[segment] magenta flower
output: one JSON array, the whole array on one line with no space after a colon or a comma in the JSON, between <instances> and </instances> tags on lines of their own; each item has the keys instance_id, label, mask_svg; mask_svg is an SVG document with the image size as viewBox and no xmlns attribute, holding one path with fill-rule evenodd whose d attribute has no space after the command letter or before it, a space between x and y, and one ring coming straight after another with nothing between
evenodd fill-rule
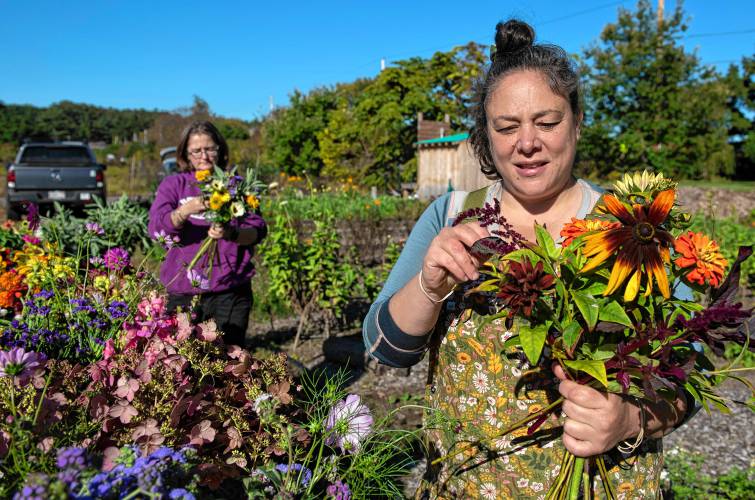
<instances>
[{"instance_id":1,"label":"magenta flower","mask_svg":"<svg viewBox=\"0 0 755 500\"><path fill-rule=\"evenodd\" d=\"M39 245L41 241L40 239L32 235L23 235L22 238L26 243L33 245Z\"/></svg>"},{"instance_id":2,"label":"magenta flower","mask_svg":"<svg viewBox=\"0 0 755 500\"><path fill-rule=\"evenodd\" d=\"M128 267L130 261L128 252L120 247L115 247L107 250L104 256L104 261L106 268L112 271L118 272Z\"/></svg>"},{"instance_id":3,"label":"magenta flower","mask_svg":"<svg viewBox=\"0 0 755 500\"><path fill-rule=\"evenodd\" d=\"M35 352L26 352L22 347L15 347L8 351L0 351L0 377L9 377L15 380L24 379L31 375L32 370L40 367L44 361L44 357Z\"/></svg>"},{"instance_id":4,"label":"magenta flower","mask_svg":"<svg viewBox=\"0 0 755 500\"><path fill-rule=\"evenodd\" d=\"M85 225L86 231L91 233L97 235L101 236L105 234L104 230L98 223L94 222L87 222Z\"/></svg>"},{"instance_id":5,"label":"magenta flower","mask_svg":"<svg viewBox=\"0 0 755 500\"><path fill-rule=\"evenodd\" d=\"M325 442L329 445L339 447L345 454L358 450L361 443L372 430L373 418L368 407L362 404L359 395L350 394L343 400L338 402L331 410L325 422L326 430L330 432Z\"/></svg>"},{"instance_id":6,"label":"magenta flower","mask_svg":"<svg viewBox=\"0 0 755 500\"><path fill-rule=\"evenodd\" d=\"M27 212L26 217L28 227L30 231L34 231L39 228L40 222L39 208L35 203L29 202L25 202L25 207Z\"/></svg>"}]
</instances>

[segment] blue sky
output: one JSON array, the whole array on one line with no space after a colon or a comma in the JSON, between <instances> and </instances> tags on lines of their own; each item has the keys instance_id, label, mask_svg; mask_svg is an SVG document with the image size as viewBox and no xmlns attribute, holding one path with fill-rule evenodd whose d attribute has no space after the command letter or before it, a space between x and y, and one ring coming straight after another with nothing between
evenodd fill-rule
<instances>
[{"instance_id":1,"label":"blue sky","mask_svg":"<svg viewBox=\"0 0 755 500\"><path fill-rule=\"evenodd\" d=\"M229 1L117 0L78 1L0 0L0 101L45 106L63 99L119 108L173 109L190 105L195 94L207 100L212 111L221 115L249 119L267 114L271 96L275 105L284 105L290 92L377 75L382 57L389 62L414 56L426 57L472 40L491 44L495 22L515 15L533 24L541 41L555 42L571 52L578 52L596 40L604 24L616 20L618 7L634 8L635 1L584 0L577 2L543 0L493 1L392 1ZM755 52L755 3L751 0L687 0L684 7L691 19L688 34L697 35L683 40L686 46L697 49L702 60L721 69ZM675 0L666 0L666 11L673 9Z\"/></svg>"}]
</instances>

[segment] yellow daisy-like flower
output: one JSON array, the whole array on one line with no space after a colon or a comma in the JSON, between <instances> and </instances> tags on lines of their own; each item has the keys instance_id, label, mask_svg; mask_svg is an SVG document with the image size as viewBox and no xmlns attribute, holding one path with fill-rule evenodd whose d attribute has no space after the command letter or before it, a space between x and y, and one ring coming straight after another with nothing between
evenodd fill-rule
<instances>
[{"instance_id":1,"label":"yellow daisy-like flower","mask_svg":"<svg viewBox=\"0 0 755 500\"><path fill-rule=\"evenodd\" d=\"M218 192L212 194L209 200L209 206L211 210L218 210L230 200L230 195L227 193L216 193Z\"/></svg>"},{"instance_id":2,"label":"yellow daisy-like flower","mask_svg":"<svg viewBox=\"0 0 755 500\"><path fill-rule=\"evenodd\" d=\"M198 182L202 182L204 181L211 175L211 171L209 170L196 170L194 176L195 174L195 178Z\"/></svg>"},{"instance_id":3,"label":"yellow daisy-like flower","mask_svg":"<svg viewBox=\"0 0 755 500\"><path fill-rule=\"evenodd\" d=\"M669 281L663 264L671 262L669 249L675 242L670 233L660 227L667 217L674 203L676 194L673 188L662 192L648 205L633 204L631 212L613 195L604 195L604 208L621 222L620 227L610 228L584 236L584 255L590 259L581 270L582 274L593 270L612 257L616 257L604 296L612 294L629 278L624 293L624 301L634 301L638 293L642 277L646 275L646 297L652 292L654 278L664 298L670 298Z\"/></svg>"},{"instance_id":4,"label":"yellow daisy-like flower","mask_svg":"<svg viewBox=\"0 0 755 500\"><path fill-rule=\"evenodd\" d=\"M616 182L613 187L616 195L631 203L643 203L647 201L649 197L653 197L662 191L676 188L677 184L673 181L664 177L662 173L654 174L645 170L641 173L637 172L633 174L626 173L622 179Z\"/></svg>"},{"instance_id":5,"label":"yellow daisy-like flower","mask_svg":"<svg viewBox=\"0 0 755 500\"><path fill-rule=\"evenodd\" d=\"M246 198L246 202L249 207L253 210L255 210L259 207L260 203L259 199L253 194L249 194Z\"/></svg>"}]
</instances>

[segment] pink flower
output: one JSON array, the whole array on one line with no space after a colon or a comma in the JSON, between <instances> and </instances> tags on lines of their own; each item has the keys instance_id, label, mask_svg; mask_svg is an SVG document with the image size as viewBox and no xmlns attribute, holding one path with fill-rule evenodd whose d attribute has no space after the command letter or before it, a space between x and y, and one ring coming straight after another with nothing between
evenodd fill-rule
<instances>
[{"instance_id":1,"label":"pink flower","mask_svg":"<svg viewBox=\"0 0 755 500\"><path fill-rule=\"evenodd\" d=\"M373 418L368 407L362 404L359 395L350 394L343 400L338 402L331 410L325 422L326 430L330 432L325 442L332 446L338 446L345 454L358 450L360 444L372 430Z\"/></svg>"},{"instance_id":2,"label":"pink flower","mask_svg":"<svg viewBox=\"0 0 755 500\"><path fill-rule=\"evenodd\" d=\"M115 348L114 344L113 339L108 339L105 343L103 354L104 359L107 360L111 358L115 353Z\"/></svg>"},{"instance_id":3,"label":"pink flower","mask_svg":"<svg viewBox=\"0 0 755 500\"><path fill-rule=\"evenodd\" d=\"M111 271L120 272L129 266L130 260L128 252L120 247L115 247L106 251L103 258L106 267Z\"/></svg>"},{"instance_id":4,"label":"pink flower","mask_svg":"<svg viewBox=\"0 0 755 500\"><path fill-rule=\"evenodd\" d=\"M16 382L22 382L30 377L35 369L41 367L44 362L44 356L34 352L26 352L23 348L15 347L8 351L0 351L0 377L7 377L11 378Z\"/></svg>"}]
</instances>

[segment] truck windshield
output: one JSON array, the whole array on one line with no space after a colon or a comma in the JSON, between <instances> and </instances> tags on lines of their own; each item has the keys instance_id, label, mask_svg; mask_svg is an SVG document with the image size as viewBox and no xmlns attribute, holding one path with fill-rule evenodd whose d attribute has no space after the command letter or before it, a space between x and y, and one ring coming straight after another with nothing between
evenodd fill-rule
<instances>
[{"instance_id":1,"label":"truck windshield","mask_svg":"<svg viewBox=\"0 0 755 500\"><path fill-rule=\"evenodd\" d=\"M86 147L59 147L37 146L28 146L22 154L21 163L55 163L68 164L72 163L85 164L89 165L92 161Z\"/></svg>"}]
</instances>

